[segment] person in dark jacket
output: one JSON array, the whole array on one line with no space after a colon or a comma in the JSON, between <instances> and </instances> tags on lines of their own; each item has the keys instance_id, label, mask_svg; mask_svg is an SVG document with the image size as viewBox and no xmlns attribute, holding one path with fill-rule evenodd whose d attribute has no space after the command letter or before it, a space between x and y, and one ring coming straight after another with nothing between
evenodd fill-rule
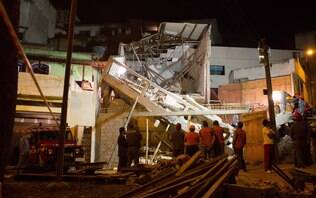
<instances>
[{"instance_id":1,"label":"person in dark jacket","mask_svg":"<svg viewBox=\"0 0 316 198\"><path fill-rule=\"evenodd\" d=\"M171 140L173 147L173 156L176 157L182 154L184 154L184 134L181 129L181 127L182 127L180 123L177 123L175 127L176 129L171 135Z\"/></svg>"},{"instance_id":2,"label":"person in dark jacket","mask_svg":"<svg viewBox=\"0 0 316 198\"><path fill-rule=\"evenodd\" d=\"M243 169L245 172L247 171L246 166L243 155L243 149L246 143L246 132L242 129L243 127L243 121L242 123L241 121L237 123L237 128L234 135L233 142L233 146L236 156L237 154L237 158L239 165L239 169Z\"/></svg>"},{"instance_id":3,"label":"person in dark jacket","mask_svg":"<svg viewBox=\"0 0 316 198\"><path fill-rule=\"evenodd\" d=\"M296 167L304 167L310 165L311 163L310 143L310 139L312 132L312 130L307 121L303 119L302 115L298 113L294 113L294 118L295 122L292 126L290 134L294 144L294 163Z\"/></svg>"},{"instance_id":4,"label":"person in dark jacket","mask_svg":"<svg viewBox=\"0 0 316 198\"><path fill-rule=\"evenodd\" d=\"M216 157L224 154L225 152L225 140L227 140L228 139L230 135L228 131L226 131L221 127L220 126L218 121L216 119L213 123L213 125L212 129L215 135L215 140L213 148L214 148L214 156ZM225 137L224 135L225 133Z\"/></svg>"},{"instance_id":5,"label":"person in dark jacket","mask_svg":"<svg viewBox=\"0 0 316 198\"><path fill-rule=\"evenodd\" d=\"M129 124L127 132L127 138L126 136L128 147L128 166L132 166L131 165L133 161L135 166L137 166L139 163L139 150L141 146L142 135L141 134L135 127L133 123Z\"/></svg>"},{"instance_id":6,"label":"person in dark jacket","mask_svg":"<svg viewBox=\"0 0 316 198\"><path fill-rule=\"evenodd\" d=\"M125 128L124 127L120 127L119 132L120 133L118 137L117 144L118 142L118 154L119 158L118 171L122 170L120 169L126 167L127 167L128 153L127 155L128 150L128 146L127 141L125 136L126 134Z\"/></svg>"}]
</instances>

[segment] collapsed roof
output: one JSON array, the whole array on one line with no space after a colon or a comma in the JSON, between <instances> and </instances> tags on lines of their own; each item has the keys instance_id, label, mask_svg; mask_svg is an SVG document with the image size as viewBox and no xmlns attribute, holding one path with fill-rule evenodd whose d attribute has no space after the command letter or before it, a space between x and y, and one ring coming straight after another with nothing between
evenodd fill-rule
<instances>
[{"instance_id":1,"label":"collapsed roof","mask_svg":"<svg viewBox=\"0 0 316 198\"><path fill-rule=\"evenodd\" d=\"M209 81L207 69L210 43L210 26L206 24L178 23L161 23L157 33L144 38L139 41L120 45L120 55L125 57L125 61L128 66L143 76L154 82L158 85L172 92L181 93L197 93L208 98L209 92L207 89Z\"/></svg>"},{"instance_id":2,"label":"collapsed roof","mask_svg":"<svg viewBox=\"0 0 316 198\"><path fill-rule=\"evenodd\" d=\"M224 123L220 117L209 111L209 109L198 103L188 94L197 93L208 97L209 82L207 69L210 37L210 27L205 24L171 23L161 23L158 33L147 37L139 41L128 44L121 44L120 48L121 56L117 57L111 57L103 75L103 80L113 88L134 100L136 100L150 113L145 116L159 116L163 117L173 124L180 122L184 128L188 128L188 122L184 116L194 112L198 112L195 117L199 123L203 120L218 120L221 126L227 128L232 131L233 127L228 124ZM200 124L194 124L199 128ZM171 114L176 112L176 115ZM184 112L181 114L177 113Z\"/></svg>"}]
</instances>

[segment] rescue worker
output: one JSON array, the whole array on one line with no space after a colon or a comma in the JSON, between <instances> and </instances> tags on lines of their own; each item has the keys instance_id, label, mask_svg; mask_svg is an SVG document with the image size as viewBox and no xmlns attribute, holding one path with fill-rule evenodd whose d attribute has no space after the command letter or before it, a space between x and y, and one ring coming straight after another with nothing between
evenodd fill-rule
<instances>
[{"instance_id":1,"label":"rescue worker","mask_svg":"<svg viewBox=\"0 0 316 198\"><path fill-rule=\"evenodd\" d=\"M202 124L203 126L199 132L200 140L200 147L205 156L205 159L210 159L211 155L212 147L214 143L215 139L214 133L210 127L208 127L208 122L204 120Z\"/></svg>"},{"instance_id":2,"label":"rescue worker","mask_svg":"<svg viewBox=\"0 0 316 198\"><path fill-rule=\"evenodd\" d=\"M188 131L185 135L185 140L186 154L191 156L191 157L197 152L199 148L198 149L199 141L199 137L198 133L195 133L195 126L193 125L192 124L189 128L189 133Z\"/></svg>"},{"instance_id":3,"label":"rescue worker","mask_svg":"<svg viewBox=\"0 0 316 198\"><path fill-rule=\"evenodd\" d=\"M214 132L215 136L214 149L214 153L215 157L218 156L222 155L224 154L225 144L225 140L229 138L230 134L221 127L220 128L219 123L216 119L213 123L213 127L212 129ZM225 133L225 138L224 136Z\"/></svg>"},{"instance_id":4,"label":"rescue worker","mask_svg":"<svg viewBox=\"0 0 316 198\"><path fill-rule=\"evenodd\" d=\"M233 145L234 151L237 156L238 163L239 165L239 169L243 169L245 172L247 171L246 166L243 155L243 149L246 143L246 132L242 129L243 127L243 122L239 121L237 124L237 128L234 135L233 141Z\"/></svg>"},{"instance_id":5,"label":"rescue worker","mask_svg":"<svg viewBox=\"0 0 316 198\"><path fill-rule=\"evenodd\" d=\"M22 136L19 141L19 160L17 166L19 173L20 171L20 169L25 167L27 165L29 157L30 144L29 139L30 139L30 135L28 134L26 134Z\"/></svg>"},{"instance_id":6,"label":"rescue worker","mask_svg":"<svg viewBox=\"0 0 316 198\"><path fill-rule=\"evenodd\" d=\"M264 119L262 123L263 126L262 131L263 137L264 155L264 169L267 173L271 173L272 169L272 163L274 159L274 147L273 132L271 128L270 127L270 122L266 119Z\"/></svg>"},{"instance_id":7,"label":"rescue worker","mask_svg":"<svg viewBox=\"0 0 316 198\"><path fill-rule=\"evenodd\" d=\"M131 166L132 162L134 162L134 166L137 166L139 163L139 150L141 146L142 135L140 133L135 127L133 123L130 123L128 127L126 138L128 146L128 166Z\"/></svg>"},{"instance_id":8,"label":"rescue worker","mask_svg":"<svg viewBox=\"0 0 316 198\"><path fill-rule=\"evenodd\" d=\"M120 127L119 129L119 133L120 133L118 137L117 144L118 142L118 154L119 158L118 171L122 170L120 169L126 167L127 167L128 156L127 151L128 153L128 146L126 138L126 132L124 127Z\"/></svg>"},{"instance_id":9,"label":"rescue worker","mask_svg":"<svg viewBox=\"0 0 316 198\"><path fill-rule=\"evenodd\" d=\"M307 122L308 121L304 120L301 114L296 112L293 117L294 121L294 125L293 123L290 133L294 144L294 163L296 167L304 167L310 165L311 161L310 144L310 139L312 132L311 128Z\"/></svg>"},{"instance_id":10,"label":"rescue worker","mask_svg":"<svg viewBox=\"0 0 316 198\"><path fill-rule=\"evenodd\" d=\"M171 139L170 137L173 147L173 156L176 157L184 153L184 134L181 129L181 124L179 123L177 123L175 127L176 129L171 135Z\"/></svg>"}]
</instances>

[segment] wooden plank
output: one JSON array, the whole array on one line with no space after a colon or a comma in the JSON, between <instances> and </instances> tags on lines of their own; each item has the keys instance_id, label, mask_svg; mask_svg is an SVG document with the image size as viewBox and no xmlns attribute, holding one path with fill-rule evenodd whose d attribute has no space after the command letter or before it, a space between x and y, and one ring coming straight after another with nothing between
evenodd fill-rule
<instances>
[{"instance_id":1,"label":"wooden plank","mask_svg":"<svg viewBox=\"0 0 316 198\"><path fill-rule=\"evenodd\" d=\"M135 196L138 198L154 197L159 194L165 193L169 191L174 190L176 188L178 188L187 184L195 180L198 176L197 177L191 178L175 184L173 185L171 185L166 187L153 192L149 192L151 193Z\"/></svg>"},{"instance_id":2,"label":"wooden plank","mask_svg":"<svg viewBox=\"0 0 316 198\"><path fill-rule=\"evenodd\" d=\"M182 166L181 167L176 174L176 177L180 176L185 171L193 165L196 161L202 154L202 151L199 151L197 152L191 157L189 161L188 161Z\"/></svg>"},{"instance_id":3,"label":"wooden plank","mask_svg":"<svg viewBox=\"0 0 316 198\"><path fill-rule=\"evenodd\" d=\"M162 176L156 177L152 180L149 182L148 182L145 184L125 193L124 194L119 196L119 198L122 198L129 197L138 193L145 190L146 188L151 186L158 182L163 180L167 178L176 173L176 171L175 169L170 171L170 169L166 169L164 172L166 171L168 173L164 174L160 175Z\"/></svg>"},{"instance_id":4,"label":"wooden plank","mask_svg":"<svg viewBox=\"0 0 316 198\"><path fill-rule=\"evenodd\" d=\"M225 158L221 160L218 163L210 169L199 177L198 179L194 181L191 185L194 185L203 180L219 168L219 166L221 166L228 160Z\"/></svg>"},{"instance_id":5,"label":"wooden plank","mask_svg":"<svg viewBox=\"0 0 316 198\"><path fill-rule=\"evenodd\" d=\"M236 171L235 168L236 167L238 162L236 160L232 165L230 169L219 178L211 187L203 196L202 198L208 198L213 197L215 193L224 182Z\"/></svg>"},{"instance_id":6,"label":"wooden plank","mask_svg":"<svg viewBox=\"0 0 316 198\"><path fill-rule=\"evenodd\" d=\"M236 162L236 158L230 160L226 163L220 169L216 171L216 173L202 182L201 181L202 185L199 189L198 188L195 192L192 196L192 197L196 198L200 198L215 181L219 178L226 172L229 167L231 167L231 164Z\"/></svg>"},{"instance_id":7,"label":"wooden plank","mask_svg":"<svg viewBox=\"0 0 316 198\"><path fill-rule=\"evenodd\" d=\"M204 162L204 163L188 171L184 172L185 173L181 176L169 179L160 185L152 188L142 193L143 194L147 194L152 192L157 191L163 188L168 188L166 187L171 186L183 181L194 177L195 178L200 175L202 174L211 167L217 162L223 158L227 156L226 155L222 155L222 156L217 157L208 162Z\"/></svg>"},{"instance_id":8,"label":"wooden plank","mask_svg":"<svg viewBox=\"0 0 316 198\"><path fill-rule=\"evenodd\" d=\"M199 188L206 183L210 182L210 178L209 177L215 174L215 176L220 166L225 166L225 162L227 162L227 159L225 158L221 159L223 160L218 161L218 163L214 166L212 167L198 178L189 185L185 187L182 189L178 190L179 195L175 197L179 198L184 197L188 197L192 196L193 193L198 191ZM211 178L213 178L212 176Z\"/></svg>"}]
</instances>

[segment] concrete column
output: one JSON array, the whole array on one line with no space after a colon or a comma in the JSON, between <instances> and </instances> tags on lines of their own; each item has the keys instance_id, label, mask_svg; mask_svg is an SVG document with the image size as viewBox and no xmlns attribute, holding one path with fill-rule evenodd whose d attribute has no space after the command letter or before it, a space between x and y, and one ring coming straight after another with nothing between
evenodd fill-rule
<instances>
[{"instance_id":1,"label":"concrete column","mask_svg":"<svg viewBox=\"0 0 316 198\"><path fill-rule=\"evenodd\" d=\"M91 133L91 151L90 162L95 162L95 157L96 141L96 129L97 128L93 127Z\"/></svg>"}]
</instances>

